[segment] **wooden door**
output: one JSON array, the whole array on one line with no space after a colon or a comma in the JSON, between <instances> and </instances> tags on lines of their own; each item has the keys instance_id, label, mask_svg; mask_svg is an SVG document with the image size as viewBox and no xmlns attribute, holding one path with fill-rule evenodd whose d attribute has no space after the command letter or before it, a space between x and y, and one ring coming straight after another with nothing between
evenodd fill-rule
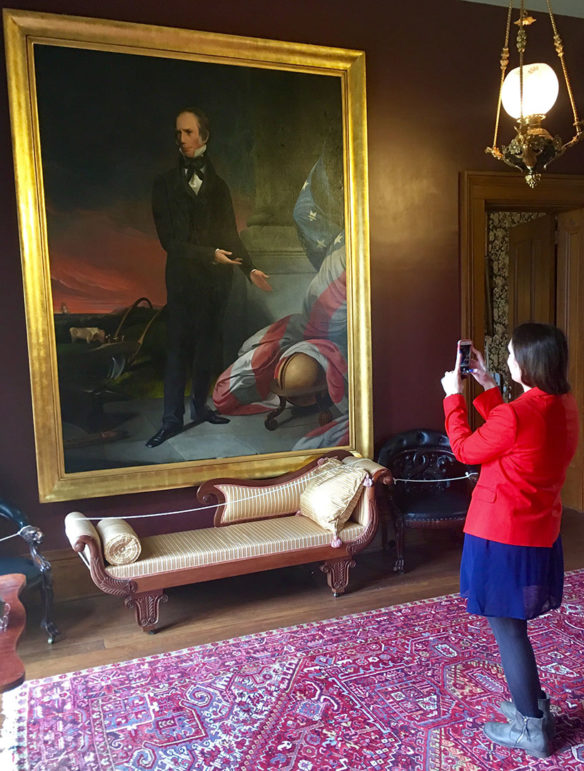
<instances>
[{"instance_id":1,"label":"wooden door","mask_svg":"<svg viewBox=\"0 0 584 771\"><path fill-rule=\"evenodd\" d=\"M565 506L583 511L584 507L584 363L583 359L584 331L584 209L558 214L557 294L557 324L566 333L570 351L569 380L580 410L580 440L577 452L568 470L566 482L562 494L562 499Z\"/></svg>"},{"instance_id":2,"label":"wooden door","mask_svg":"<svg viewBox=\"0 0 584 771\"><path fill-rule=\"evenodd\" d=\"M529 321L556 324L556 253L555 248L556 220L555 216L547 214L514 227L509 232L509 336L517 325ZM522 393L522 389L518 384L512 383L512 397L515 398Z\"/></svg>"},{"instance_id":3,"label":"wooden door","mask_svg":"<svg viewBox=\"0 0 584 771\"><path fill-rule=\"evenodd\" d=\"M555 323L556 288L555 217L548 214L514 227L509 231L509 333L519 324L529 321L545 323Z\"/></svg>"}]
</instances>

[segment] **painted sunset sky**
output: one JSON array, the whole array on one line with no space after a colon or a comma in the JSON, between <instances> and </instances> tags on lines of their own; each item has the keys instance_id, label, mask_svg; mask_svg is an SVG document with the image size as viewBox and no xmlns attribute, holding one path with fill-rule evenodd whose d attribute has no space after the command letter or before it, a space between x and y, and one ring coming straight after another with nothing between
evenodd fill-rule
<instances>
[{"instance_id":1,"label":"painted sunset sky","mask_svg":"<svg viewBox=\"0 0 584 771\"><path fill-rule=\"evenodd\" d=\"M36 46L35 53L40 133L54 311L76 313L107 313L132 304L138 297L147 296L156 307L166 303L164 276L165 256L154 229L150 201L153 178L176 164L177 152L174 142L174 117L179 110L188 105L203 107L212 121L209 153L219 174L225 178L232 192L239 230L244 227L253 205L253 166L250 153L253 137L245 99L247 68L51 46Z\"/></svg>"}]
</instances>

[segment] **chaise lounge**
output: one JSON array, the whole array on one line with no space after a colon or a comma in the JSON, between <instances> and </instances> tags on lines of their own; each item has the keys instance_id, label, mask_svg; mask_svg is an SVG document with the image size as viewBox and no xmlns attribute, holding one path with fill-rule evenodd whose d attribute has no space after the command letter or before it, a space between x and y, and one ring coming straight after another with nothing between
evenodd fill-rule
<instances>
[{"instance_id":1,"label":"chaise lounge","mask_svg":"<svg viewBox=\"0 0 584 771\"><path fill-rule=\"evenodd\" d=\"M348 584L350 568L355 565L354 556L371 542L377 530L379 519L378 499L383 506L385 495L379 495L379 486L392 484L392 477L388 469L368 459L354 457L345 451L334 451L294 472L266 480L215 479L200 485L196 497L203 506L216 506L213 527L147 536L139 539L139 558L128 564L107 564L107 549L94 525L78 511L66 516L66 533L73 548L84 561L96 586L103 592L124 598L126 606L135 608L138 625L145 631L154 631L158 623L160 602L167 599L164 590L171 587L305 563L320 562L334 596L344 593ZM364 481L348 520L339 527L337 535L331 539L331 530L300 514L302 494L312 480L318 477L320 465L332 458L346 471L361 471ZM341 491L343 482L342 473L339 482L333 481Z\"/></svg>"}]
</instances>

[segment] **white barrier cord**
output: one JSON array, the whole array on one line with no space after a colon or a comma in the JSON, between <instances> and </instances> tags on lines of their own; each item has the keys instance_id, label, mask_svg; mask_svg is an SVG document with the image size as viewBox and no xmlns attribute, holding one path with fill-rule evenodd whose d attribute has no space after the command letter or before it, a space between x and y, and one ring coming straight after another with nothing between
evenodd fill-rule
<instances>
[{"instance_id":1,"label":"white barrier cord","mask_svg":"<svg viewBox=\"0 0 584 771\"><path fill-rule=\"evenodd\" d=\"M260 492L254 495L250 495L243 498L232 500L206 506L191 508L179 510L138 515L128 515L120 518L127 520L139 518L147 518L174 515L179 514L197 511L197 512L248 501L258 498L265 497L274 491L272 487L270 490ZM282 490L290 487L297 486L301 483L306 482L306 477L278 487ZM84 515L85 520L98 521L104 519L104 517L87 517Z\"/></svg>"},{"instance_id":2,"label":"white barrier cord","mask_svg":"<svg viewBox=\"0 0 584 771\"><path fill-rule=\"evenodd\" d=\"M192 512L197 512L215 509L221 506L226 506L248 501L266 496L272 493L273 489L241 498L205 506L171 511L137 515L127 515L121 518L128 520L142 518L148 518L174 515ZM413 483L432 483L436 484L446 482L468 479L469 477L478 475L478 472L468 472L463 476L450 478L436 479L408 479L394 478L394 482ZM307 479L302 479L280 486L281 490L304 483ZM89 517L84 515L85 520L99 521L105 518L102 516Z\"/></svg>"},{"instance_id":3,"label":"white barrier cord","mask_svg":"<svg viewBox=\"0 0 584 771\"><path fill-rule=\"evenodd\" d=\"M473 476L478 476L478 472L466 472L464 476L460 476L451 478L427 479L410 479L394 478L394 482L411 483L432 483L436 484L445 482L456 481L467 479Z\"/></svg>"},{"instance_id":4,"label":"white barrier cord","mask_svg":"<svg viewBox=\"0 0 584 771\"><path fill-rule=\"evenodd\" d=\"M22 527L19 531L10 535L0 538L0 542L2 542L10 539L16 537L20 536L23 528Z\"/></svg>"},{"instance_id":5,"label":"white barrier cord","mask_svg":"<svg viewBox=\"0 0 584 771\"><path fill-rule=\"evenodd\" d=\"M206 506L179 510L138 515L127 515L122 518L126 520L141 518L146 518L175 515L197 511L202 511L247 501L266 496L274 490L262 492L242 498ZM440 483L467 479L472 476L477 476L479 472L468 472L463 476L450 478L436 479L408 479L394 478L394 482L411 483ZM21 535L21 530L17 531L19 532L0 538L0 542L2 542ZM305 479L292 482L281 486L281 489L296 486ZM99 521L105 517L102 516L98 517L83 517L91 521Z\"/></svg>"}]
</instances>

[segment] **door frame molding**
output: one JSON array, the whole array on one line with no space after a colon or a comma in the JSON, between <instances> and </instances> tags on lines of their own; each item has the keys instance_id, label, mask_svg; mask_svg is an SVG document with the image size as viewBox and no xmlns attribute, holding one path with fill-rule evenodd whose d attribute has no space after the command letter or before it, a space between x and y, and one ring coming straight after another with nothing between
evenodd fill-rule
<instances>
[{"instance_id":1,"label":"door frame molding","mask_svg":"<svg viewBox=\"0 0 584 771\"><path fill-rule=\"evenodd\" d=\"M513 172L487 172L465 171L460 174L459 205L460 262L461 336L471 338L479 350L483 350L485 333L485 269L487 246L487 215L489 210L497 209L509 211L522 210L557 212L584 207L584 175L543 175L541 182L535 189L529 188L521 175Z\"/></svg>"}]
</instances>

